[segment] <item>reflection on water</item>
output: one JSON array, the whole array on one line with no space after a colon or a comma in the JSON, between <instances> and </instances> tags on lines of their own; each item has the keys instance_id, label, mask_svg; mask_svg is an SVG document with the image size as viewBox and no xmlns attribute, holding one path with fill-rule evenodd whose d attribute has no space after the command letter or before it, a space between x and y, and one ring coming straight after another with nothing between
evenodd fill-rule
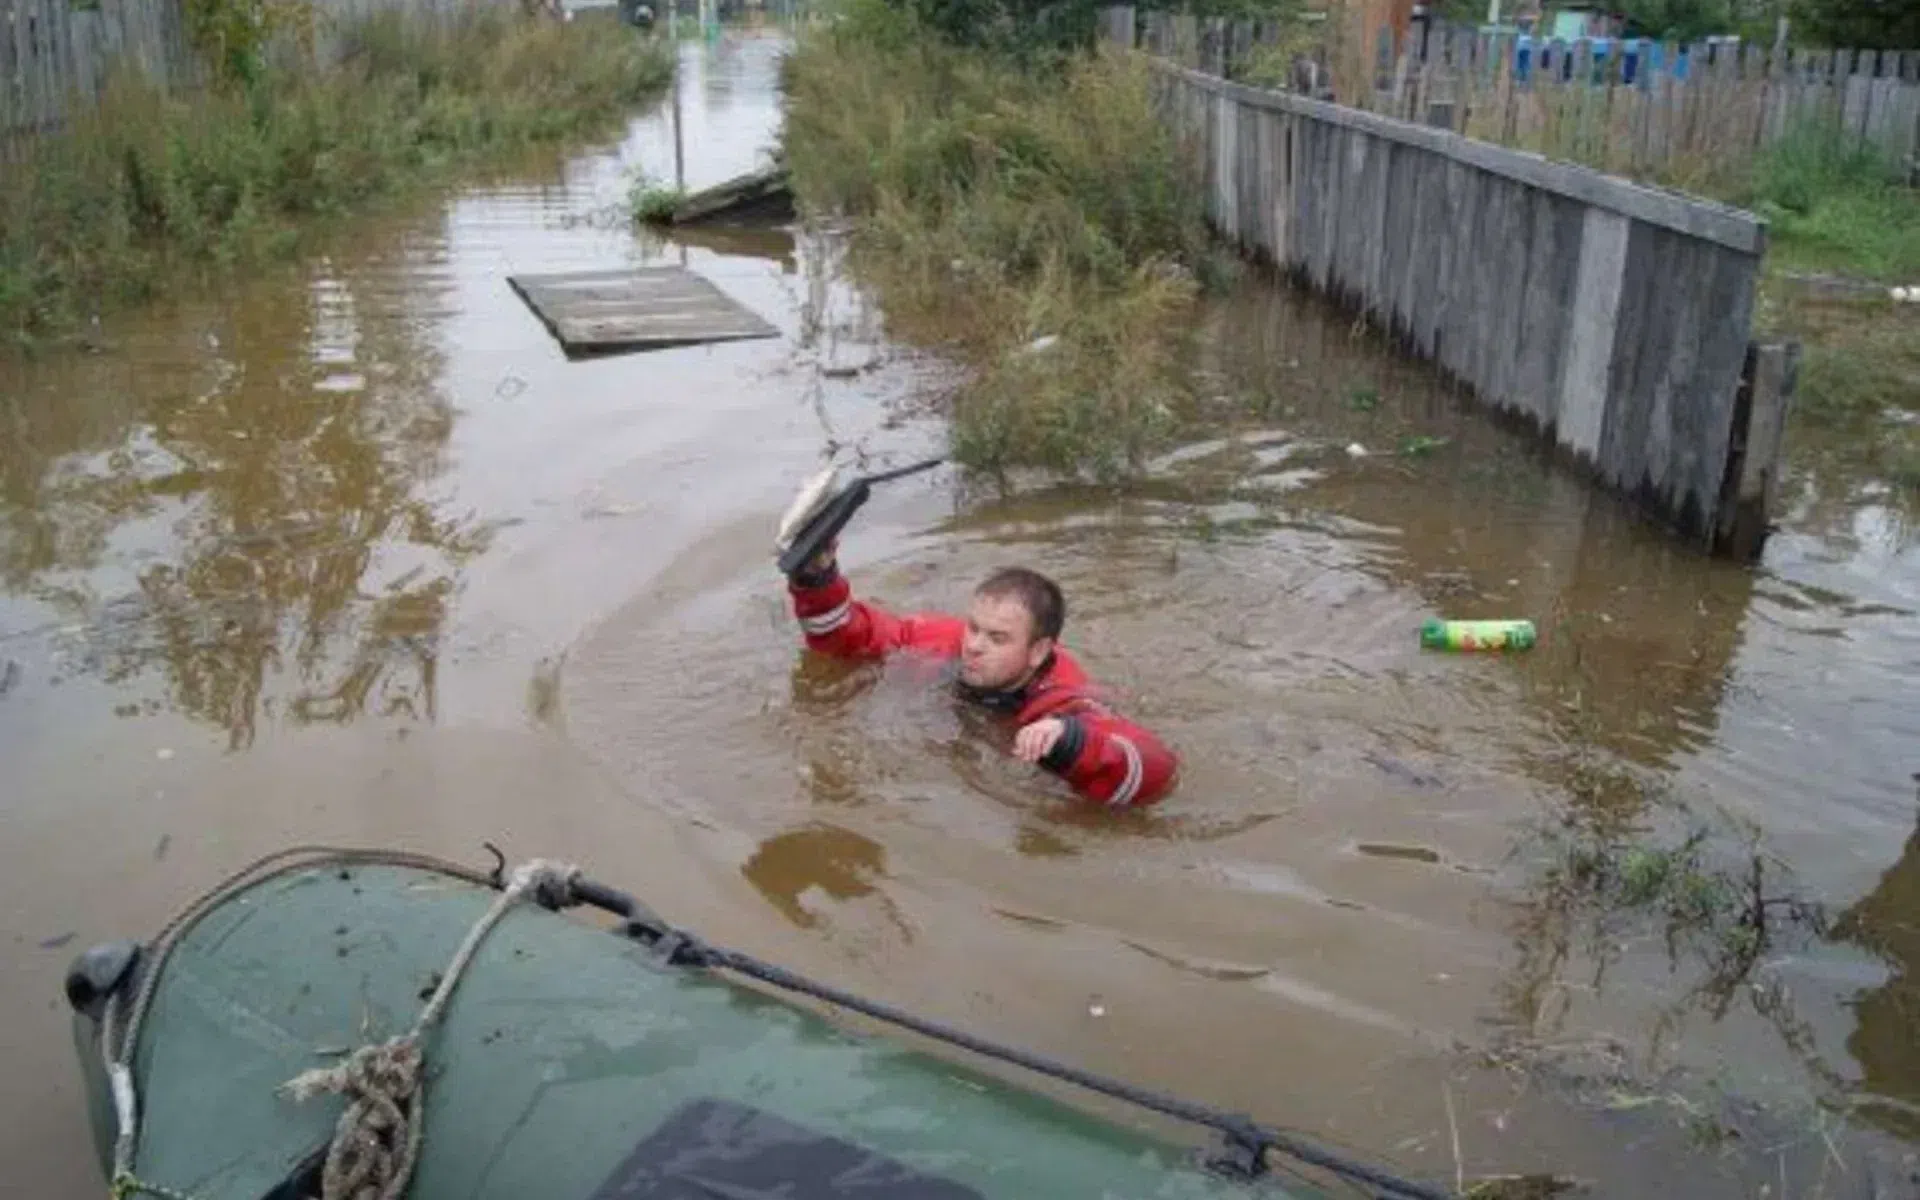
<instances>
[{"instance_id":1,"label":"reflection on water","mask_svg":"<svg viewBox=\"0 0 1920 1200\"><path fill-rule=\"evenodd\" d=\"M1920 670L1920 559L1910 510L1830 446L1796 446L1783 525L1759 570L1701 561L1590 490L1327 309L1256 282L1205 307L1191 365L1207 423L1129 490L1039 482L1003 496L942 471L876 493L842 550L857 589L897 608L957 609L976 579L1011 560L1041 565L1070 595L1069 641L1123 706L1173 741L1187 764L1178 794L1146 814L1094 813L1005 753L1007 730L954 700L936 668L828 664L801 653L768 548L771 518L826 455L885 466L927 453L940 427L913 415L942 368L887 344L824 235L714 228L663 241L633 231L619 210L633 169L670 170L673 127L657 112L594 152L546 159L343 233L317 259L120 322L100 355L0 367L0 752L9 764L5 816L30 834L56 828L74 787L173 827L174 855L156 859L152 830L53 855L0 848L0 869L34 895L53 896L92 849L161 873L216 835L295 838L350 785L282 776L218 831L184 817L205 776L141 772L190 758L197 737L234 763L352 730L417 744L453 727L557 729L643 807L694 831L740 907L669 914L694 926L727 922L774 957L812 955L842 982L1046 1051L1345 1139L1441 1177L1452 1172L1448 1099L1475 1167L1569 1169L1623 1194L1746 1195L1825 1164L1825 1140L1793 1130L1711 1158L1648 1115L1566 1113L1501 1071L1472 1073L1459 1047L1619 1046L1606 1062L1788 1104L1855 1093L1882 1129L1920 1138L1920 1060L1913 1055L1914 674ZM1713 810L1754 826L1797 890L1840 913L1831 942L1772 945L1752 976L1790 1005L1696 1003L1674 1011L1712 961L1632 920L1589 938L1539 830L1567 820L1622 848L1675 834L1676 813ZM777 325L782 339L570 364L505 285L507 274L682 261ZM778 122L777 37L734 36L683 49L690 187L754 166ZM1498 657L1421 652L1416 629L1427 616L1532 617L1543 633L1534 652ZM48 1033L52 963L23 938L0 948L6 1017ZM0 1126L40 1153L46 1105L0 1088ZM590 838L577 797L529 793L551 837ZM458 802L412 816L466 846L494 832ZM646 882L654 846L542 845L539 852L612 857Z\"/></svg>"},{"instance_id":2,"label":"reflection on water","mask_svg":"<svg viewBox=\"0 0 1920 1200\"><path fill-rule=\"evenodd\" d=\"M351 721L365 712L410 722L434 717L437 646L457 569L488 544L485 526L439 510L424 490L438 473L455 414L438 388L439 354L415 334L404 295L382 294L377 278L363 296L360 263L321 264L300 287L280 288L208 328L189 357L165 346L153 376L136 364L148 347L127 347L135 362L83 360L52 365L9 392L10 435L0 466L6 477L4 572L9 594L29 600L12 611L62 627L57 674L84 671L148 696L223 730L232 749L252 743L260 718L277 714L294 723ZM87 422L74 422L62 411L66 396L111 397Z\"/></svg>"},{"instance_id":3,"label":"reflection on water","mask_svg":"<svg viewBox=\"0 0 1920 1200\"><path fill-rule=\"evenodd\" d=\"M1856 1024L1846 1040L1846 1050L1861 1066L1860 1090L1872 1101L1871 1117L1910 1139L1920 1139L1920 1041L1914 1034L1920 1026L1920 831L1919 827L1907 837L1896 862L1889 867L1872 890L1847 909L1836 923L1834 935L1872 952L1886 967L1886 980L1862 991L1851 1003Z\"/></svg>"},{"instance_id":4,"label":"reflection on water","mask_svg":"<svg viewBox=\"0 0 1920 1200\"><path fill-rule=\"evenodd\" d=\"M842 827L817 825L776 835L762 842L740 870L793 924L809 929L819 924L819 917L807 907L809 894L816 890L833 899L843 901L876 894L874 879L885 875L885 849L877 843Z\"/></svg>"},{"instance_id":5,"label":"reflection on water","mask_svg":"<svg viewBox=\"0 0 1920 1200\"><path fill-rule=\"evenodd\" d=\"M674 230L673 239L677 245L697 248L721 255L761 258L776 263L784 274L793 275L799 271L794 232L786 227L763 228L721 224L687 226Z\"/></svg>"}]
</instances>

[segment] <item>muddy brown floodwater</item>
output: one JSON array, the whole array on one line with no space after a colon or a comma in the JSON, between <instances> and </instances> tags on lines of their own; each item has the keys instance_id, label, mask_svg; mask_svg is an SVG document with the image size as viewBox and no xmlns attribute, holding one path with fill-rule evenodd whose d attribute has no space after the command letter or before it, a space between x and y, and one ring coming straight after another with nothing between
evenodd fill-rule
<instances>
[{"instance_id":1,"label":"muddy brown floodwater","mask_svg":"<svg viewBox=\"0 0 1920 1200\"><path fill-rule=\"evenodd\" d=\"M1223 417L1127 491L1039 483L1002 495L938 472L885 490L845 540L856 588L899 606L955 606L989 565L1023 559L1056 574L1070 595L1069 641L1128 706L1184 752L1184 785L1159 812L1125 821L1080 813L906 666L847 671L805 659L770 562L770 528L796 481L832 452L886 464L938 449L942 430L915 404L945 380L941 365L887 344L823 240L770 230L654 241L619 216L627 170L671 171L671 125L649 112L615 143L528 165L344 230L303 263L107 323L100 352L0 367L0 1038L0 1192L47 1197L98 1195L58 986L69 955L93 940L145 933L219 873L290 841L401 843L478 861L483 838L523 855L574 857L715 938L1022 1045L1288 1123L1434 1176L1558 1169L1613 1195L1867 1194L1898 1179L1920 1124L1920 835L1916 835L1920 557L1914 510L1834 447L1796 443L1783 526L1758 570L1702 561L1624 515L1325 309L1256 280L1205 310L1193 372ZM1748 982L1704 995L1698 954L1629 919L1591 937L1536 830L1578 812L1612 828L1673 826L1671 802L1753 824L1804 894L1838 915L1832 938L1771 944ZM508 273L682 261L776 323L780 339L569 363L505 284ZM750 168L778 129L778 31L740 32L683 50L690 183ZM1498 658L1421 653L1415 629L1428 614L1534 617L1545 636L1532 654Z\"/></svg>"}]
</instances>

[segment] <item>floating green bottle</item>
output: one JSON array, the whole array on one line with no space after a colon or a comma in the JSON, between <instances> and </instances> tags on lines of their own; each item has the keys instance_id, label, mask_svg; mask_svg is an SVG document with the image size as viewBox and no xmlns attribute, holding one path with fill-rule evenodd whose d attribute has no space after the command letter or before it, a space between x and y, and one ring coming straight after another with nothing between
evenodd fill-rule
<instances>
[{"instance_id":1,"label":"floating green bottle","mask_svg":"<svg viewBox=\"0 0 1920 1200\"><path fill-rule=\"evenodd\" d=\"M1522 619L1494 620L1443 620L1427 619L1421 629L1420 638L1422 648L1440 650L1479 651L1527 650L1535 646L1537 635L1533 622Z\"/></svg>"}]
</instances>

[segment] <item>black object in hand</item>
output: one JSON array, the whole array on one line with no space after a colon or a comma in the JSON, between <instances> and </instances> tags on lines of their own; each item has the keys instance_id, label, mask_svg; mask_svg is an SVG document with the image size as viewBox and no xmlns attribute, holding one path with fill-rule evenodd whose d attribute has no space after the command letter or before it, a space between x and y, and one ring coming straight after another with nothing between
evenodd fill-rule
<instances>
[{"instance_id":1,"label":"black object in hand","mask_svg":"<svg viewBox=\"0 0 1920 1200\"><path fill-rule=\"evenodd\" d=\"M945 459L933 458L894 470L857 478L825 501L781 553L777 561L781 573L791 576L811 563L832 541L870 497L872 485L929 469L942 463Z\"/></svg>"}]
</instances>

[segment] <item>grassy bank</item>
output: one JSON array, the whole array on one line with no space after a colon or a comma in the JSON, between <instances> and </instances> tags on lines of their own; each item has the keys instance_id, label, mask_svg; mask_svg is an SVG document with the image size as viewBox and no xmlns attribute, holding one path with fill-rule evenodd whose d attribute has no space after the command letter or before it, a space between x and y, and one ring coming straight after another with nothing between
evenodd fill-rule
<instances>
[{"instance_id":1,"label":"grassy bank","mask_svg":"<svg viewBox=\"0 0 1920 1200\"><path fill-rule=\"evenodd\" d=\"M1769 219L1769 259L1783 268L1833 271L1894 284L1920 283L1920 193L1893 182L1894 169L1875 152L1837 137L1828 128L1813 126L1791 131L1760 155L1744 193L1734 198Z\"/></svg>"},{"instance_id":2,"label":"grassy bank","mask_svg":"<svg viewBox=\"0 0 1920 1200\"><path fill-rule=\"evenodd\" d=\"M952 451L961 462L985 468L1032 465L1116 475L1141 458L1174 424L1180 398L1170 367L1209 257L1197 186L1151 109L1148 76L1138 64L1089 55L1021 65L1009 55L954 47L877 0L855 0L835 23L808 31L787 63L785 151L803 210L852 218L852 270L877 292L892 333L957 356L970 367L970 381L952 401Z\"/></svg>"},{"instance_id":3,"label":"grassy bank","mask_svg":"<svg viewBox=\"0 0 1920 1200\"><path fill-rule=\"evenodd\" d=\"M106 308L140 301L197 267L231 268L294 252L310 219L339 214L498 153L594 132L665 86L673 69L669 49L612 25L529 20L505 11L479 12L431 32L386 15L356 29L342 65L324 72L270 67L249 84L170 98L137 76L116 79L101 104L63 136L44 139L25 166L10 166L0 185L0 339L13 351L43 342Z\"/></svg>"},{"instance_id":4,"label":"grassy bank","mask_svg":"<svg viewBox=\"0 0 1920 1200\"><path fill-rule=\"evenodd\" d=\"M1830 449L1844 450L1843 460L1900 489L1911 501L1920 502L1920 314L1912 304L1896 305L1884 300L1838 304L1792 299L1780 302L1774 328L1802 342L1803 358L1791 422Z\"/></svg>"},{"instance_id":5,"label":"grassy bank","mask_svg":"<svg viewBox=\"0 0 1920 1200\"><path fill-rule=\"evenodd\" d=\"M1881 158L1818 127L1793 131L1762 153L1744 190L1730 197L1769 219L1768 275L1763 294L1772 331L1801 340L1805 353L1795 407L1797 423L1857 441L1864 464L1887 481L1920 497L1920 332L1920 309L1882 297L1837 301L1815 299L1788 277L1795 274L1831 275L1889 285L1920 285L1920 193L1891 182L1893 172Z\"/></svg>"}]
</instances>

